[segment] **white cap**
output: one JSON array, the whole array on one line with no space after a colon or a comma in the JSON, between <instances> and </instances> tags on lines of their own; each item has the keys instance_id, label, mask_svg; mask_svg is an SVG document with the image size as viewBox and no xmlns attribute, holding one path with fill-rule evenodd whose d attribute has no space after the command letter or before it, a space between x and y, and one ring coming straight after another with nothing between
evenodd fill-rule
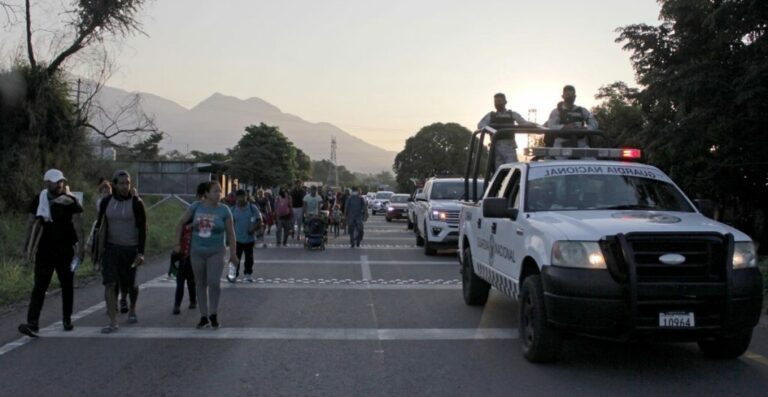
<instances>
[{"instance_id":1,"label":"white cap","mask_svg":"<svg viewBox=\"0 0 768 397\"><path fill-rule=\"evenodd\" d=\"M56 169L49 169L44 175L44 181L57 182L61 181L62 180L66 180L63 173L60 170Z\"/></svg>"}]
</instances>

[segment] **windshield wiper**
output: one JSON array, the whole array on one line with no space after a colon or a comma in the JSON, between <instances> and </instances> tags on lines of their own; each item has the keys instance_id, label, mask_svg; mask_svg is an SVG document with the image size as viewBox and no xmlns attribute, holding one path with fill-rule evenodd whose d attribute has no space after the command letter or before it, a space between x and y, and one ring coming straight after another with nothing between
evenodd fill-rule
<instances>
[{"instance_id":1,"label":"windshield wiper","mask_svg":"<svg viewBox=\"0 0 768 397\"><path fill-rule=\"evenodd\" d=\"M597 210L649 210L658 209L658 207L641 204L628 204L624 205L618 205L614 206L594 208Z\"/></svg>"}]
</instances>

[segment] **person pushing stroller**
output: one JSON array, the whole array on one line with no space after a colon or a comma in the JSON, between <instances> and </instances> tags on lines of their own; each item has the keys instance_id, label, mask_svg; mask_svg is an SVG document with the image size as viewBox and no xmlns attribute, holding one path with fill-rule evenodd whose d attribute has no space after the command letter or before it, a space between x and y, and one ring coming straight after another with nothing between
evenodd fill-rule
<instances>
[{"instance_id":1,"label":"person pushing stroller","mask_svg":"<svg viewBox=\"0 0 768 397\"><path fill-rule=\"evenodd\" d=\"M324 245L327 233L327 219L321 215L320 210L321 209L322 197L318 194L318 190L316 186L312 186L309 193L304 197L302 210L304 218L304 229L306 240L305 245L311 248ZM313 241L308 241L311 236Z\"/></svg>"}]
</instances>

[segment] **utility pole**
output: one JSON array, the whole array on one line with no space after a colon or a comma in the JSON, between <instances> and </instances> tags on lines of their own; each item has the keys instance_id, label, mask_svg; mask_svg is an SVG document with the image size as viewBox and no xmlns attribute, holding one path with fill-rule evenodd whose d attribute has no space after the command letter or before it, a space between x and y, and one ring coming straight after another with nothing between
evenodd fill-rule
<instances>
[{"instance_id":1,"label":"utility pole","mask_svg":"<svg viewBox=\"0 0 768 397\"><path fill-rule=\"evenodd\" d=\"M333 169L329 170L328 181L328 186L332 186L337 187L338 185L338 179L337 156L336 157L337 150L337 142L335 136L331 136L331 150L330 159Z\"/></svg>"}]
</instances>

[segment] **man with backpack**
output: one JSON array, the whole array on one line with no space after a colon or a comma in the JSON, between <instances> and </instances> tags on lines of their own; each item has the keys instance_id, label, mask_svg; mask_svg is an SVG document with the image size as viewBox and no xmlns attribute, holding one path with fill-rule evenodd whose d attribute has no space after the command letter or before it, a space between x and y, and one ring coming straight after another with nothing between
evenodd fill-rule
<instances>
[{"instance_id":1,"label":"man with backpack","mask_svg":"<svg viewBox=\"0 0 768 397\"><path fill-rule=\"evenodd\" d=\"M359 195L359 191L357 187L353 187L351 193L345 204L345 216L349 230L350 242L350 247L354 248L355 246L359 247L363 237L364 232L363 227L363 223L367 218L368 215L366 201Z\"/></svg>"},{"instance_id":2,"label":"man with backpack","mask_svg":"<svg viewBox=\"0 0 768 397\"><path fill-rule=\"evenodd\" d=\"M237 265L233 276L230 271L228 278L228 282L235 282L239 275L240 263L241 258L245 253L244 274L244 280L248 282L253 282L253 252L255 243L254 232L258 229L261 222L261 213L255 204L249 202L246 191L241 189L236 191L235 195L236 199L236 204L232 208L232 214L234 223L236 246Z\"/></svg>"},{"instance_id":3,"label":"man with backpack","mask_svg":"<svg viewBox=\"0 0 768 397\"><path fill-rule=\"evenodd\" d=\"M281 188L276 201L276 221L277 225L276 234L276 244L279 248L282 242L283 247L286 245L289 233L292 229L292 217L293 213L292 206L292 201L287 192L287 188Z\"/></svg>"},{"instance_id":4,"label":"man with backpack","mask_svg":"<svg viewBox=\"0 0 768 397\"><path fill-rule=\"evenodd\" d=\"M127 323L132 324L138 322L136 308L139 291L136 279L137 267L144 263L144 252L146 243L147 227L146 211L142 200L132 191L130 174L126 171L121 170L114 173L112 181L115 189L113 194L102 199L100 203L96 229L99 236L94 261L95 267L100 265L105 291L105 298L110 324L102 329L102 333L113 333L119 328L116 320L117 306L117 285L119 282L120 290L128 292L130 304Z\"/></svg>"}]
</instances>

